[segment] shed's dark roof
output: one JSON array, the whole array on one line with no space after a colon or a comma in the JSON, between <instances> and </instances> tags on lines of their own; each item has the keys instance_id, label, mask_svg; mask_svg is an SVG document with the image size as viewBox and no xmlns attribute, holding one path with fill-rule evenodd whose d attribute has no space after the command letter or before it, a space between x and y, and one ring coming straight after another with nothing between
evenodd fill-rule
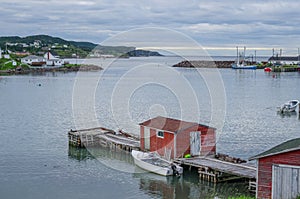
<instances>
[{"instance_id":1,"label":"shed's dark roof","mask_svg":"<svg viewBox=\"0 0 300 199\"><path fill-rule=\"evenodd\" d=\"M183 130L191 127L195 127L195 131L199 126L213 129L216 129L205 125L199 124L197 123L184 121L171 118L161 117L163 116L159 116L157 117L156 117L141 123L139 125L150 127L162 130L171 132L175 132L177 133Z\"/></svg>"},{"instance_id":2,"label":"shed's dark roof","mask_svg":"<svg viewBox=\"0 0 300 199\"><path fill-rule=\"evenodd\" d=\"M285 142L270 149L264 152L250 158L248 159L251 160L252 160L261 158L273 155L279 154L296 150L300 150L300 138L296 138L298 139L293 139Z\"/></svg>"},{"instance_id":3,"label":"shed's dark roof","mask_svg":"<svg viewBox=\"0 0 300 199\"><path fill-rule=\"evenodd\" d=\"M268 61L296 61L296 63L299 59L298 56L292 57L294 56L281 56L283 57L277 56L273 56L269 58Z\"/></svg>"}]
</instances>

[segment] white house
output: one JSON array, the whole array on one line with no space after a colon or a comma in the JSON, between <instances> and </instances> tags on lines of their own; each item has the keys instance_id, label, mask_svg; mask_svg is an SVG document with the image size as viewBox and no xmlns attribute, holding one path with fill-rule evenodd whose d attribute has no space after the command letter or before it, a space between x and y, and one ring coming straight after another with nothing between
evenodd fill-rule
<instances>
[{"instance_id":1,"label":"white house","mask_svg":"<svg viewBox=\"0 0 300 199\"><path fill-rule=\"evenodd\" d=\"M29 65L36 66L41 66L46 64L46 59L43 57L34 55L30 55L28 56L27 56L21 59L21 62Z\"/></svg>"},{"instance_id":2,"label":"white house","mask_svg":"<svg viewBox=\"0 0 300 199\"><path fill-rule=\"evenodd\" d=\"M56 57L49 51L46 53L45 53L44 57L46 60L46 65L48 66L59 67L63 65L64 63L65 62L61 59Z\"/></svg>"}]
</instances>

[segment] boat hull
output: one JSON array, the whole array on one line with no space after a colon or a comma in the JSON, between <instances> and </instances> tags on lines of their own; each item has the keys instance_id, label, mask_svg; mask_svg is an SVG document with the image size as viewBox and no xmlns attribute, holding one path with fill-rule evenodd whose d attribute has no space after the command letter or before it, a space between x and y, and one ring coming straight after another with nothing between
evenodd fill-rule
<instances>
[{"instance_id":1,"label":"boat hull","mask_svg":"<svg viewBox=\"0 0 300 199\"><path fill-rule=\"evenodd\" d=\"M247 69L254 70L258 67L255 65L248 65L238 64L234 63L233 65L232 63L232 69Z\"/></svg>"},{"instance_id":2,"label":"boat hull","mask_svg":"<svg viewBox=\"0 0 300 199\"><path fill-rule=\"evenodd\" d=\"M145 158L147 158L147 153L145 153L138 151L132 150L132 156L134 159L134 163L139 167L147 171L158 174L164 176L166 176L173 175L173 171L171 167L172 166L166 167L157 166L149 163L142 160ZM177 165L176 165L178 173L181 174L182 174L182 168ZM163 160L167 163L170 164L172 163L165 160Z\"/></svg>"},{"instance_id":3,"label":"boat hull","mask_svg":"<svg viewBox=\"0 0 300 199\"><path fill-rule=\"evenodd\" d=\"M297 107L298 107L300 102L297 100L292 100L288 102L287 102L280 107L279 107L278 111L283 113L288 112L295 112Z\"/></svg>"}]
</instances>

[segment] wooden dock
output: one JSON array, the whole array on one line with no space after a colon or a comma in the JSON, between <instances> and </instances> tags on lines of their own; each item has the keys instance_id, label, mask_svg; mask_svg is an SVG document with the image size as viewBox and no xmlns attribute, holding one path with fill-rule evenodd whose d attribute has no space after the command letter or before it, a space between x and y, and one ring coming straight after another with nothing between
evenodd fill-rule
<instances>
[{"instance_id":1,"label":"wooden dock","mask_svg":"<svg viewBox=\"0 0 300 199\"><path fill-rule=\"evenodd\" d=\"M133 149L138 150L140 149L140 143L138 138L134 136L127 133L121 131L117 132L113 131L113 130L102 127L97 127L99 128L84 129L80 130L71 130L68 132L69 144L73 146L80 147L86 147L101 146L119 149L130 151Z\"/></svg>"},{"instance_id":2,"label":"wooden dock","mask_svg":"<svg viewBox=\"0 0 300 199\"><path fill-rule=\"evenodd\" d=\"M238 164L219 160L215 158L209 157L198 157L194 158L182 158L175 160L175 162L184 166L194 167L198 169L199 177L202 179L213 182L218 183L216 182L221 182L239 179L247 179L249 180L249 184L255 180L256 176L256 168L254 167L242 164Z\"/></svg>"},{"instance_id":3,"label":"wooden dock","mask_svg":"<svg viewBox=\"0 0 300 199\"><path fill-rule=\"evenodd\" d=\"M191 168L195 168L198 170L199 178L208 181L216 183L240 179L244 179L249 182L249 191L256 191L256 168L248 165L230 162L211 157L199 156L200 157L188 158L180 158L173 161L183 166ZM111 149L118 149L127 151L136 150L140 150L140 143L139 138L130 134L123 132L116 132L110 129L100 127L96 128L87 129L79 130L71 130L68 132L69 144L73 146L80 147L91 147L102 146L107 147Z\"/></svg>"}]
</instances>

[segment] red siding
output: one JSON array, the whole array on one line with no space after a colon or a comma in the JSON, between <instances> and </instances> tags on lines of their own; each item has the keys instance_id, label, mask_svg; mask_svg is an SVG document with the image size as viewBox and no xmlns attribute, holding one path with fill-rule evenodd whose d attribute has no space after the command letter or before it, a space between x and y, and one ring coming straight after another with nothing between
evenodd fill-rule
<instances>
[{"instance_id":1,"label":"red siding","mask_svg":"<svg viewBox=\"0 0 300 199\"><path fill-rule=\"evenodd\" d=\"M182 157L186 154L189 154L190 152L190 133L191 131L195 131L195 129L189 128L185 130L180 132L177 134L176 145L176 156L178 157Z\"/></svg>"},{"instance_id":2,"label":"red siding","mask_svg":"<svg viewBox=\"0 0 300 199\"><path fill-rule=\"evenodd\" d=\"M205 126L196 125L185 129L176 134L176 156L175 158L182 157L185 155L190 153L190 132L195 131L201 131L201 150L200 155L214 155L216 151L216 137L214 128L209 128ZM157 151L162 157L165 153L165 148L169 150L171 149L171 158L174 158L174 133L168 131L164 131L164 138L159 137L158 138L156 134L157 130L153 128L150 128L150 151ZM140 140L141 150L145 150L144 135L144 126L140 126Z\"/></svg>"},{"instance_id":3,"label":"red siding","mask_svg":"<svg viewBox=\"0 0 300 199\"><path fill-rule=\"evenodd\" d=\"M257 181L258 185L257 190L257 197L260 199L271 199L272 191L272 165L275 164L282 164L300 166L300 150L289 152L262 158L261 157L258 161L258 176Z\"/></svg>"},{"instance_id":4,"label":"red siding","mask_svg":"<svg viewBox=\"0 0 300 199\"><path fill-rule=\"evenodd\" d=\"M155 129L151 129L150 127L150 151L156 151L157 148L156 143L157 145L156 140L156 130Z\"/></svg>"},{"instance_id":5,"label":"red siding","mask_svg":"<svg viewBox=\"0 0 300 199\"><path fill-rule=\"evenodd\" d=\"M150 137L151 135L150 142L150 151L156 151L162 156L164 156L165 152L165 148L170 149L172 150L171 157L172 158L173 158L174 150L174 144L173 139L174 141L174 136L172 133L164 131L164 138L158 137L157 136L156 132L158 132L154 129L150 129Z\"/></svg>"},{"instance_id":6,"label":"red siding","mask_svg":"<svg viewBox=\"0 0 300 199\"><path fill-rule=\"evenodd\" d=\"M140 147L142 151L145 150L144 137L144 127L142 126L140 126Z\"/></svg>"},{"instance_id":7,"label":"red siding","mask_svg":"<svg viewBox=\"0 0 300 199\"><path fill-rule=\"evenodd\" d=\"M173 134L169 132L164 132L164 138L156 137L157 141L157 150L159 153L159 154L163 156L165 153L165 147L168 150L172 149L171 150L171 158L173 158L174 154L174 134Z\"/></svg>"}]
</instances>

